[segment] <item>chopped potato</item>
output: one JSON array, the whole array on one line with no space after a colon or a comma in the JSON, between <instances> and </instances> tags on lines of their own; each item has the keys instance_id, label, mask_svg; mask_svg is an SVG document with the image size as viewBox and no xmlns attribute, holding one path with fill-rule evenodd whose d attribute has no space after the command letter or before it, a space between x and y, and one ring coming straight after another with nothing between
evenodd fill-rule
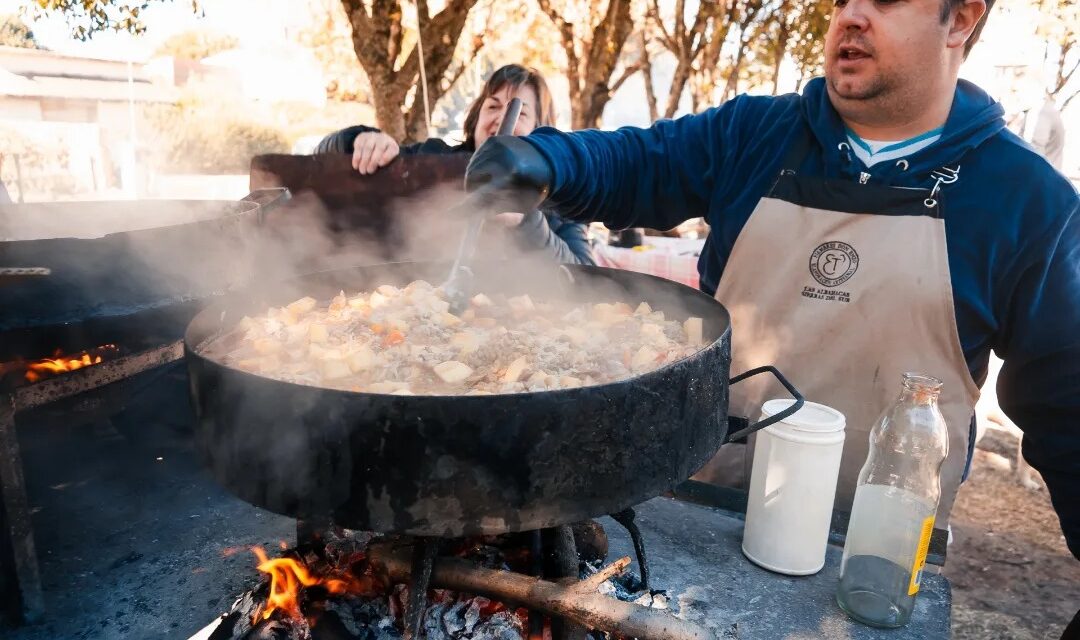
<instances>
[{"instance_id":1,"label":"chopped potato","mask_svg":"<svg viewBox=\"0 0 1080 640\"><path fill-rule=\"evenodd\" d=\"M343 378L351 374L352 371L344 358L338 357L326 357L319 360L319 371L323 378L327 380L331 380Z\"/></svg>"},{"instance_id":2,"label":"chopped potato","mask_svg":"<svg viewBox=\"0 0 1080 640\"><path fill-rule=\"evenodd\" d=\"M654 364L660 355L657 351L647 346L642 346L633 356L631 362L631 368L636 371L642 370L647 368Z\"/></svg>"},{"instance_id":3,"label":"chopped potato","mask_svg":"<svg viewBox=\"0 0 1080 640\"><path fill-rule=\"evenodd\" d=\"M563 376L559 378L559 386L564 389L573 388L577 388L583 386L582 380L576 377L572 376Z\"/></svg>"},{"instance_id":4,"label":"chopped potato","mask_svg":"<svg viewBox=\"0 0 1080 640\"><path fill-rule=\"evenodd\" d=\"M650 305L646 302L642 302L635 311L635 315L648 315L652 313L652 309Z\"/></svg>"},{"instance_id":5,"label":"chopped potato","mask_svg":"<svg viewBox=\"0 0 1080 640\"><path fill-rule=\"evenodd\" d=\"M464 355L475 352L481 346L482 342L481 338L474 332L468 331L464 331L458 333L451 337L450 344L460 350L460 353Z\"/></svg>"},{"instance_id":6,"label":"chopped potato","mask_svg":"<svg viewBox=\"0 0 1080 640\"><path fill-rule=\"evenodd\" d=\"M502 381L505 383L510 383L517 382L528 367L528 361L526 357L522 356L510 363L502 377Z\"/></svg>"},{"instance_id":7,"label":"chopped potato","mask_svg":"<svg viewBox=\"0 0 1080 640\"><path fill-rule=\"evenodd\" d=\"M261 355L268 355L277 353L283 349L283 345L279 342L270 338L260 338L255 340L254 340L252 344L255 351Z\"/></svg>"},{"instance_id":8,"label":"chopped potato","mask_svg":"<svg viewBox=\"0 0 1080 640\"><path fill-rule=\"evenodd\" d=\"M298 315L289 309L283 307L278 315L278 320L287 326L291 326L296 325L299 321Z\"/></svg>"},{"instance_id":9,"label":"chopped potato","mask_svg":"<svg viewBox=\"0 0 1080 640\"><path fill-rule=\"evenodd\" d=\"M535 306L530 297L527 294L525 295L509 298L507 302L508 306L515 311L523 312L535 310Z\"/></svg>"},{"instance_id":10,"label":"chopped potato","mask_svg":"<svg viewBox=\"0 0 1080 640\"><path fill-rule=\"evenodd\" d=\"M494 305L493 301L487 296L483 294L477 294L471 299L472 305L479 307L490 307Z\"/></svg>"},{"instance_id":11,"label":"chopped potato","mask_svg":"<svg viewBox=\"0 0 1080 640\"><path fill-rule=\"evenodd\" d=\"M538 371L533 373L526 382L526 387L543 386L547 386L550 377L545 371Z\"/></svg>"},{"instance_id":12,"label":"chopped potato","mask_svg":"<svg viewBox=\"0 0 1080 640\"><path fill-rule=\"evenodd\" d=\"M377 292L374 292L369 296L368 303L372 309L378 309L385 306L389 302L389 298Z\"/></svg>"},{"instance_id":13,"label":"chopped potato","mask_svg":"<svg viewBox=\"0 0 1080 640\"><path fill-rule=\"evenodd\" d=\"M315 309L317 302L313 297L304 297L284 307L290 312L298 316L308 313Z\"/></svg>"},{"instance_id":14,"label":"chopped potato","mask_svg":"<svg viewBox=\"0 0 1080 640\"><path fill-rule=\"evenodd\" d=\"M668 341L663 328L659 325L650 323L643 323L640 328L641 337L653 344L664 344Z\"/></svg>"},{"instance_id":15,"label":"chopped potato","mask_svg":"<svg viewBox=\"0 0 1080 640\"><path fill-rule=\"evenodd\" d=\"M347 360L350 370L355 373L372 368L376 363L376 355L368 346L361 346L347 356Z\"/></svg>"},{"instance_id":16,"label":"chopped potato","mask_svg":"<svg viewBox=\"0 0 1080 640\"><path fill-rule=\"evenodd\" d=\"M690 317L684 322L683 326L688 338L689 344L693 346L699 346L704 343L703 334L703 323L702 318L696 317Z\"/></svg>"},{"instance_id":17,"label":"chopped potato","mask_svg":"<svg viewBox=\"0 0 1080 640\"><path fill-rule=\"evenodd\" d=\"M406 390L409 388L408 383L395 381L385 381L381 382L376 382L369 385L363 390L372 393L389 394L393 394L399 391Z\"/></svg>"},{"instance_id":18,"label":"chopped potato","mask_svg":"<svg viewBox=\"0 0 1080 640\"><path fill-rule=\"evenodd\" d=\"M326 343L329 339L329 333L325 324L311 324L308 328L308 338L313 343Z\"/></svg>"},{"instance_id":19,"label":"chopped potato","mask_svg":"<svg viewBox=\"0 0 1080 640\"><path fill-rule=\"evenodd\" d=\"M447 361L433 366L434 373L445 382L449 384L454 384L462 382L473 373L473 369L461 362L457 361Z\"/></svg>"},{"instance_id":20,"label":"chopped potato","mask_svg":"<svg viewBox=\"0 0 1080 640\"><path fill-rule=\"evenodd\" d=\"M589 333L583 329L578 327L568 327L563 329L563 335L566 336L573 345L578 346L583 344L589 339Z\"/></svg>"}]
</instances>

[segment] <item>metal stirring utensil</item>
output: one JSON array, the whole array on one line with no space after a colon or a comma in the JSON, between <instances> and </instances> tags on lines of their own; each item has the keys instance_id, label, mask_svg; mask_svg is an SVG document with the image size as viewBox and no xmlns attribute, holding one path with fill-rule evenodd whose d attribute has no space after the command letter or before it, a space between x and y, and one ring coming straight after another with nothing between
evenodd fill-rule
<instances>
[{"instance_id":1,"label":"metal stirring utensil","mask_svg":"<svg viewBox=\"0 0 1080 640\"><path fill-rule=\"evenodd\" d=\"M472 272L466 264L472 260L485 219L488 215L499 212L489 211L490 203L487 196L491 194L482 188L468 196L454 210L470 218L447 280L443 283L442 288L446 293L450 303L452 312L459 313L464 310L467 304L472 282ZM522 103L520 99L514 97L507 106L503 119L496 135L512 135L520 113Z\"/></svg>"}]
</instances>

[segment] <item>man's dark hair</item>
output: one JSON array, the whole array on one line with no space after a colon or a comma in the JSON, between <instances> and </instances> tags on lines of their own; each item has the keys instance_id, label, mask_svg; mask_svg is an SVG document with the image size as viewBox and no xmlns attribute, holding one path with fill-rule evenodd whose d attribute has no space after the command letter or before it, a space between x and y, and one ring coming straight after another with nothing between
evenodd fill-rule
<instances>
[{"instance_id":1,"label":"man's dark hair","mask_svg":"<svg viewBox=\"0 0 1080 640\"><path fill-rule=\"evenodd\" d=\"M967 42L965 43L964 56L966 58L975 44L979 39L995 0L985 0L986 4L986 10L982 17L972 32ZM948 21L954 10L962 6L967 0L942 0L941 21L943 24Z\"/></svg>"}]
</instances>

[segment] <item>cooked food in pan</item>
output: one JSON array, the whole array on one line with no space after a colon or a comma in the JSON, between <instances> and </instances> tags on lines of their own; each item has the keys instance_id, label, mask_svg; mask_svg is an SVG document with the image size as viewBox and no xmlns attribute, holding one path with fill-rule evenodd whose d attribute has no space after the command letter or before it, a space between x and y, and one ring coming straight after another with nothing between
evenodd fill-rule
<instances>
[{"instance_id":1,"label":"cooked food in pan","mask_svg":"<svg viewBox=\"0 0 1080 640\"><path fill-rule=\"evenodd\" d=\"M343 292L324 305L309 296L255 317L245 317L231 331L204 344L201 352L228 365L259 375L300 384L372 393L411 395L473 395L545 391L609 383L645 373L689 356L703 346L702 319L693 317L681 322L666 318L664 313L643 302L635 308L623 303L576 304L556 301L535 301L526 295L511 297L475 295L461 315L453 314L442 290L422 280L401 288L385 285L372 292L348 296Z\"/></svg>"}]
</instances>

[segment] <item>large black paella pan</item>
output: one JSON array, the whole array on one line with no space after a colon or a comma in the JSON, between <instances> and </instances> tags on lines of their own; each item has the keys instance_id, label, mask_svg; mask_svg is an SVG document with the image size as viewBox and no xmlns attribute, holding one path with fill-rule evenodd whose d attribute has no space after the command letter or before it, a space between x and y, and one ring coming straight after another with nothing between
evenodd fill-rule
<instances>
[{"instance_id":1,"label":"large black paella pan","mask_svg":"<svg viewBox=\"0 0 1080 640\"><path fill-rule=\"evenodd\" d=\"M326 389L274 380L231 368L201 354L196 348L240 320L307 295L326 300L343 290L356 292L387 284L401 286L420 278L437 283L446 273L446 264L402 263L334 271L234 293L198 314L184 337L192 395L198 418L197 442L218 482L254 505L297 518L326 518L352 529L438 536L456 536L540 529L613 513L668 491L700 469L732 435L727 414L731 331L728 312L711 297L678 283L642 274L593 267L551 268L551 274L524 273L507 264L477 269L475 290L512 295L527 293L538 299L645 302L673 317L702 316L707 346L692 356L649 373L616 383L565 390L488 396L397 396Z\"/></svg>"}]
</instances>

